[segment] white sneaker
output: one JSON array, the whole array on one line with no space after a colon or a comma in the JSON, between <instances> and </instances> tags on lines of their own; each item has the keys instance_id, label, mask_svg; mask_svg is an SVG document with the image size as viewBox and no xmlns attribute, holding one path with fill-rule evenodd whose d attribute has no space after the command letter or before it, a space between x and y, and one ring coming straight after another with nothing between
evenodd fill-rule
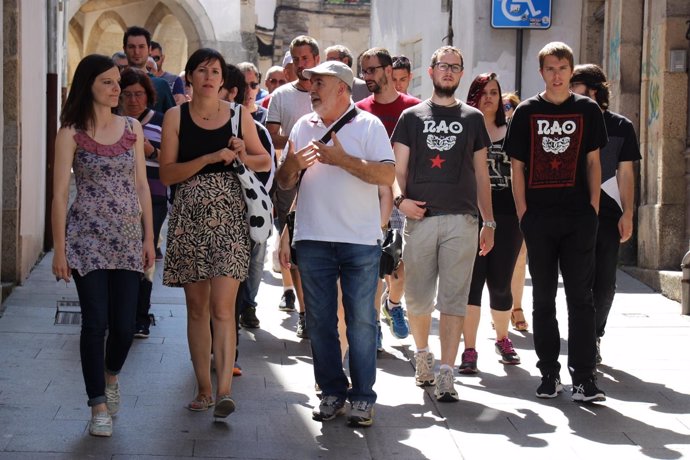
<instances>
[{"instance_id":1,"label":"white sneaker","mask_svg":"<svg viewBox=\"0 0 690 460\"><path fill-rule=\"evenodd\" d=\"M89 433L94 436L104 437L108 437L112 436L112 419L110 415L106 412L100 412L93 416L89 424Z\"/></svg>"},{"instance_id":2,"label":"white sneaker","mask_svg":"<svg viewBox=\"0 0 690 460\"><path fill-rule=\"evenodd\" d=\"M436 385L434 393L437 401L444 402L456 402L460 399L454 387L454 377L452 369L442 368L436 380Z\"/></svg>"},{"instance_id":3,"label":"white sneaker","mask_svg":"<svg viewBox=\"0 0 690 460\"><path fill-rule=\"evenodd\" d=\"M120 396L119 381L117 381L113 384L106 383L105 389L105 393L107 410L109 415L115 415L119 411L120 403Z\"/></svg>"},{"instance_id":4,"label":"white sneaker","mask_svg":"<svg viewBox=\"0 0 690 460\"><path fill-rule=\"evenodd\" d=\"M415 353L414 357L415 361L415 377L416 385L421 387L434 385L435 381L435 378L433 370L435 361L433 353L424 351Z\"/></svg>"}]
</instances>

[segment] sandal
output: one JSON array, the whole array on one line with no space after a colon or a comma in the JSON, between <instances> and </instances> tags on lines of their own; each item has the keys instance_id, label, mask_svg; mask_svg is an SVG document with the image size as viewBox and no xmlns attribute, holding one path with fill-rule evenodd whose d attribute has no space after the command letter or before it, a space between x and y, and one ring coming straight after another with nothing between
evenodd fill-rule
<instances>
[{"instance_id":1,"label":"sandal","mask_svg":"<svg viewBox=\"0 0 690 460\"><path fill-rule=\"evenodd\" d=\"M529 325L527 321L526 321L524 317L522 308L515 308L511 313L511 323L515 331L528 331Z\"/></svg>"},{"instance_id":2,"label":"sandal","mask_svg":"<svg viewBox=\"0 0 690 460\"><path fill-rule=\"evenodd\" d=\"M191 411L206 411L215 404L211 396L200 394L186 406Z\"/></svg>"},{"instance_id":3,"label":"sandal","mask_svg":"<svg viewBox=\"0 0 690 460\"><path fill-rule=\"evenodd\" d=\"M233 399L228 395L224 395L222 396L218 396L218 402L214 410L213 416L216 418L225 418L229 415L235 411L235 404Z\"/></svg>"}]
</instances>

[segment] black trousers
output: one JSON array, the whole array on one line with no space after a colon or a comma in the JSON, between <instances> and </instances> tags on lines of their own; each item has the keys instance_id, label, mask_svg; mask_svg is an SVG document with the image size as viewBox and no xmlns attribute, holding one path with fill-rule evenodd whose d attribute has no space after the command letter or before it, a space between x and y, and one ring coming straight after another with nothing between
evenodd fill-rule
<instances>
[{"instance_id":1,"label":"black trousers","mask_svg":"<svg viewBox=\"0 0 690 460\"><path fill-rule=\"evenodd\" d=\"M105 371L112 375L118 374L124 363L133 340L139 283L141 273L128 270L102 270L89 271L85 276L80 276L76 270L72 271L81 307L82 321L80 340L80 351L83 375L90 406L105 403ZM108 333L104 351L104 341L107 329Z\"/></svg>"},{"instance_id":2,"label":"black trousers","mask_svg":"<svg viewBox=\"0 0 690 460\"><path fill-rule=\"evenodd\" d=\"M593 297L596 314L596 336L601 338L604 334L608 316L612 305L616 289L616 273L620 243L620 233L618 229L618 218L612 217L599 217L599 224L596 243L596 256L595 275L593 287Z\"/></svg>"},{"instance_id":3,"label":"black trousers","mask_svg":"<svg viewBox=\"0 0 690 460\"><path fill-rule=\"evenodd\" d=\"M568 310L568 367L574 384L578 384L592 377L595 371L596 340L595 335L595 314L592 291L595 263L595 246L598 222L597 217L592 207L591 213L576 215L562 214L548 215L527 211L523 217L521 224L528 252L529 268L533 285L533 333L535 350L539 359L537 365L543 375L559 373L560 334L556 317L556 304L555 299L557 291L559 267L563 278Z\"/></svg>"}]
</instances>

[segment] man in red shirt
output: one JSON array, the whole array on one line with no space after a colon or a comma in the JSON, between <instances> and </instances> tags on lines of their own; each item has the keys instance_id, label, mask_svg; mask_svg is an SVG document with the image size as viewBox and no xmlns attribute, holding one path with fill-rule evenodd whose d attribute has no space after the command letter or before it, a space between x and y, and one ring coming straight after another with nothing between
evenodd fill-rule
<instances>
[{"instance_id":1,"label":"man in red shirt","mask_svg":"<svg viewBox=\"0 0 690 460\"><path fill-rule=\"evenodd\" d=\"M421 102L419 99L396 91L392 80L393 62L388 50L381 48L373 48L364 52L361 56L362 77L372 95L356 103L358 108L376 115L383 123L390 138L402 111ZM388 320L392 334L401 339L407 337L409 333L409 328L401 305L401 301L404 291L404 268L402 260L394 273L385 277L387 288L382 297L380 306ZM391 206L392 210L389 226L402 232L405 217L396 209ZM389 186L387 190L380 190L380 199L393 196ZM377 343L378 350L382 350L380 327Z\"/></svg>"}]
</instances>

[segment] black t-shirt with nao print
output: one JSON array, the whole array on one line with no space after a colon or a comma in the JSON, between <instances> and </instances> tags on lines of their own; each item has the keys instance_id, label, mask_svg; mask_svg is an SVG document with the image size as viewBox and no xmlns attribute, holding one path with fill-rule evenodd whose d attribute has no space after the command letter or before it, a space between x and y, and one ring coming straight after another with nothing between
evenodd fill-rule
<instances>
[{"instance_id":1,"label":"black t-shirt with nao print","mask_svg":"<svg viewBox=\"0 0 690 460\"><path fill-rule=\"evenodd\" d=\"M425 201L428 209L454 214L465 214L478 215L477 198L477 186L473 161L475 152L491 145L490 139L480 111L463 103L450 107L438 106L427 100L402 112L391 139L393 143L400 143L409 147L408 172L405 195L414 200Z\"/></svg>"},{"instance_id":2,"label":"black t-shirt with nao print","mask_svg":"<svg viewBox=\"0 0 690 460\"><path fill-rule=\"evenodd\" d=\"M549 102L539 95L526 100L518 106L512 118L505 144L505 149L509 156L525 163L525 191L528 210L539 213L586 212L590 209L590 199L587 178L587 153L606 146L608 140L602 112L597 104L587 97L572 94L567 100L558 105Z\"/></svg>"}]
</instances>

